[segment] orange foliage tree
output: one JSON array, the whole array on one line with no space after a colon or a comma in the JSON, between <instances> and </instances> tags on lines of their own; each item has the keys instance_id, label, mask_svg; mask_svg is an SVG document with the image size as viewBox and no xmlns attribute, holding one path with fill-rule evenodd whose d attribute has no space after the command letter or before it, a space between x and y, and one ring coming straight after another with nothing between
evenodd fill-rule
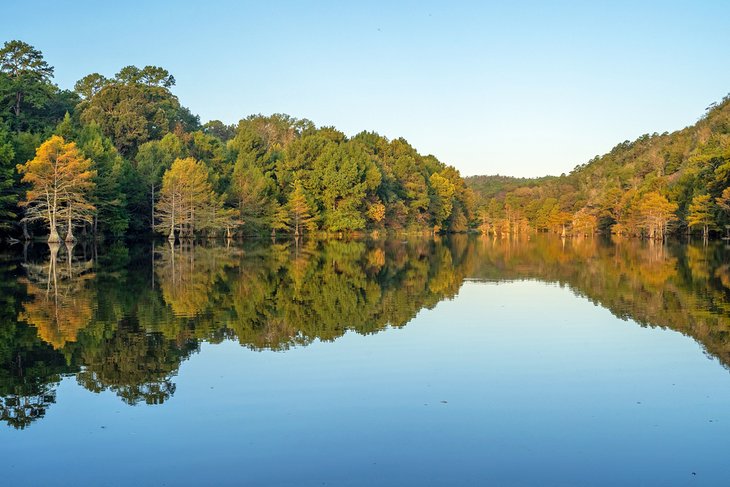
<instances>
[{"instance_id":1,"label":"orange foliage tree","mask_svg":"<svg viewBox=\"0 0 730 487\"><path fill-rule=\"evenodd\" d=\"M66 240L74 240L72 231L74 220L89 221L95 208L87 199L86 194L96 186L92 179L96 176L96 171L91 170L91 161L83 156L74 142L66 143L62 137L54 135L38 147L35 158L16 167L23 176L22 181L31 186L20 205L26 207L25 221L42 219L49 227L49 242L59 242L60 238L57 228L60 219L66 219L68 226Z\"/></svg>"}]
</instances>

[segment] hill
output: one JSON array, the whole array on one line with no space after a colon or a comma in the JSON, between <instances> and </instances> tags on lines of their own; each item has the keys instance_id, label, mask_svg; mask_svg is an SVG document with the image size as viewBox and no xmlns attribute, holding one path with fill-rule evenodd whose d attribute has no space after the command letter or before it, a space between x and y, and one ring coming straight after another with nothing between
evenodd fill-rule
<instances>
[{"instance_id":1,"label":"hill","mask_svg":"<svg viewBox=\"0 0 730 487\"><path fill-rule=\"evenodd\" d=\"M646 134L633 141L625 141L617 145L609 152L577 167L568 175L531 179L508 178L503 176L478 176L465 179L478 197L479 224L484 231L505 234L532 230L582 234L600 231L628 235L662 238L668 233L695 231L706 234L723 230L730 220L730 95L718 103L712 104L696 124L674 132Z\"/></svg>"}]
</instances>

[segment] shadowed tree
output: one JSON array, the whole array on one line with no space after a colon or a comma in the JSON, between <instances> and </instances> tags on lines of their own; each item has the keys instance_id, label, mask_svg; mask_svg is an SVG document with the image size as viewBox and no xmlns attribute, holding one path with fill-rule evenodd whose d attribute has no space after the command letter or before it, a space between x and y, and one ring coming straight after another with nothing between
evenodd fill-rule
<instances>
[{"instance_id":1,"label":"shadowed tree","mask_svg":"<svg viewBox=\"0 0 730 487\"><path fill-rule=\"evenodd\" d=\"M18 200L18 194L15 185L15 173L13 163L15 154L9 139L9 135L2 125L0 125L0 229L8 229L17 216L15 212Z\"/></svg>"},{"instance_id":2,"label":"shadowed tree","mask_svg":"<svg viewBox=\"0 0 730 487\"><path fill-rule=\"evenodd\" d=\"M274 182L269 178L257 167L246 166L239 162L234 170L232 191L236 198L240 219L244 222L245 230L257 232L270 223L272 201L270 195Z\"/></svg>"},{"instance_id":3,"label":"shadowed tree","mask_svg":"<svg viewBox=\"0 0 730 487\"><path fill-rule=\"evenodd\" d=\"M185 153L182 142L177 135L171 133L166 135L159 141L151 141L141 145L135 158L137 165L137 171L150 190L149 194L150 196L150 227L154 228L155 218L155 205L157 194L165 171L169 169L175 159L184 157Z\"/></svg>"}]
</instances>

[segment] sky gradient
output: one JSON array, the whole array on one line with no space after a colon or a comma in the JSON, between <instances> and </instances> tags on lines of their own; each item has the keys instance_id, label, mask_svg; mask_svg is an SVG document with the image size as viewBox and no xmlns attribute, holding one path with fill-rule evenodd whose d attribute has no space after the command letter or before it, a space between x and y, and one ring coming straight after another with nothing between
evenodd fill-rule
<instances>
[{"instance_id":1,"label":"sky gradient","mask_svg":"<svg viewBox=\"0 0 730 487\"><path fill-rule=\"evenodd\" d=\"M55 83L70 89L76 80L94 71L110 77L125 65L157 65L167 68L178 80L174 92L203 122L215 118L231 124L252 113L284 113L311 120L320 126L333 125L349 135L369 129L391 138L404 137L422 153L430 153L466 174L496 174L536 176L566 172L621 142L647 133L677 130L698 120L707 106L730 92L730 65L728 61L730 1L680 2L508 2L272 2L138 2L110 3L78 1L70 5L54 2L12 0L5 6L1 40L20 39L39 48L56 71Z\"/></svg>"}]
</instances>

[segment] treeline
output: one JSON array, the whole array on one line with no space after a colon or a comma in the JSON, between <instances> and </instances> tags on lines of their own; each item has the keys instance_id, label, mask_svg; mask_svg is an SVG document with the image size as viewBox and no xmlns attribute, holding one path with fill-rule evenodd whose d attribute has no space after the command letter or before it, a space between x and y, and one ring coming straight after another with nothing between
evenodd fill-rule
<instances>
[{"instance_id":1,"label":"treeline","mask_svg":"<svg viewBox=\"0 0 730 487\"><path fill-rule=\"evenodd\" d=\"M668 233L724 234L730 222L730 95L720 103L711 105L703 117L694 125L673 133L644 135L632 142L623 142L606 154L577 167L569 174L558 177L527 180L513 178L481 176L467 179L467 184L477 193L479 225L483 232L499 235L533 232L554 232L566 235L583 235L598 232L663 239Z\"/></svg>"},{"instance_id":2,"label":"treeline","mask_svg":"<svg viewBox=\"0 0 730 487\"><path fill-rule=\"evenodd\" d=\"M171 93L176 79L161 67L124 67L111 79L95 72L78 81L73 91L60 89L52 82L54 70L37 49L20 41L9 41L0 50L0 226L10 236L49 235L49 241L71 240L81 232L119 236L155 231L170 236L256 234L276 232L348 232L382 230L464 232L474 220L474 198L457 171L431 156L422 156L404 139L389 140L373 132L363 132L351 138L332 127L316 127L311 121L281 115L247 117L233 127L216 120L203 124Z\"/></svg>"}]
</instances>

